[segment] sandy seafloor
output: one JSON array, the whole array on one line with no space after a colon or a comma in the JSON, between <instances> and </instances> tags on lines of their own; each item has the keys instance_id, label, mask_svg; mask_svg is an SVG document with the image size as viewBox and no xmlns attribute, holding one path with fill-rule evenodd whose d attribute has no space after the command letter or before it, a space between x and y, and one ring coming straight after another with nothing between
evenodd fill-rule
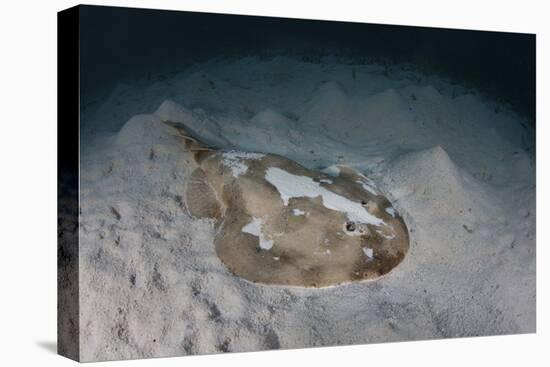
<instances>
[{"instance_id":1,"label":"sandy seafloor","mask_svg":"<svg viewBox=\"0 0 550 367\"><path fill-rule=\"evenodd\" d=\"M405 66L349 65L327 57L313 64L286 57L266 59L250 58L213 61L117 86L108 93L84 98L81 122L80 355L83 361L290 348L535 332L535 176L534 133L525 120L494 100L452 81L424 75ZM231 275L217 257L213 246L214 222L191 217L185 206L185 186L189 176L191 155L163 120L179 121L196 130L204 139L228 148L281 154L311 168L321 169L336 163L348 164L373 179L403 216L410 231L411 247L403 263L382 279L322 289L306 289L256 285Z\"/></svg>"}]
</instances>

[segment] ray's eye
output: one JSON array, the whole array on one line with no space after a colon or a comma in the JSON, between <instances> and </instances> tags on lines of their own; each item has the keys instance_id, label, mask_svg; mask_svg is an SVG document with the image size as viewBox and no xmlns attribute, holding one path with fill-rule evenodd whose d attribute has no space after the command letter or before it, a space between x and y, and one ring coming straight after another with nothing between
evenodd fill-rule
<instances>
[{"instance_id":1,"label":"ray's eye","mask_svg":"<svg viewBox=\"0 0 550 367\"><path fill-rule=\"evenodd\" d=\"M361 204L362 206L366 206L367 204L367 202L363 200L362 199Z\"/></svg>"},{"instance_id":2,"label":"ray's eye","mask_svg":"<svg viewBox=\"0 0 550 367\"><path fill-rule=\"evenodd\" d=\"M353 222L347 222L346 225L346 230L350 232L351 232L355 231L356 227L355 223Z\"/></svg>"}]
</instances>

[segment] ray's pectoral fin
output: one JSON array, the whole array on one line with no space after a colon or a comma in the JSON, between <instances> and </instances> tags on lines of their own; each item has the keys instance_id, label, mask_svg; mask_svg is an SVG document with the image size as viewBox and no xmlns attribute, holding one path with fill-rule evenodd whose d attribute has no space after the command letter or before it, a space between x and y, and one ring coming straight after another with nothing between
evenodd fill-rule
<instances>
[{"instance_id":1,"label":"ray's pectoral fin","mask_svg":"<svg viewBox=\"0 0 550 367\"><path fill-rule=\"evenodd\" d=\"M216 192L209 182L204 171L200 168L197 168L191 175L187 184L186 197L186 201L187 207L193 216L201 218L211 218L218 219L222 217L222 205L219 200Z\"/></svg>"}]
</instances>

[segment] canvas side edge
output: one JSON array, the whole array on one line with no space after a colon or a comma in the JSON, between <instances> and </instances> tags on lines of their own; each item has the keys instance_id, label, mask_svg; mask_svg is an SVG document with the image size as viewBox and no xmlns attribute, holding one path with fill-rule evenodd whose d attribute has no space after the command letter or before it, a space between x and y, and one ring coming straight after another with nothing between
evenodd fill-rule
<instances>
[{"instance_id":1,"label":"canvas side edge","mask_svg":"<svg viewBox=\"0 0 550 367\"><path fill-rule=\"evenodd\" d=\"M74 7L57 13L57 43L57 76L58 84L57 105L58 121L57 125L58 181L58 236L57 257L58 281L57 316L57 353L73 360L80 360L79 289L79 97L79 7Z\"/></svg>"}]
</instances>

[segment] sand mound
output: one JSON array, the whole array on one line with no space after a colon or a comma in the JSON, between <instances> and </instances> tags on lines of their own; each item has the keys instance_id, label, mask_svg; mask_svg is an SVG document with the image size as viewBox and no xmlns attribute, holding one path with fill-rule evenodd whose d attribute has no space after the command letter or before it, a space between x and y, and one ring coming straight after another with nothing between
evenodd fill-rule
<instances>
[{"instance_id":1,"label":"sand mound","mask_svg":"<svg viewBox=\"0 0 550 367\"><path fill-rule=\"evenodd\" d=\"M238 133L238 138L234 139L241 150L250 151L270 152L278 154L285 155L292 151L299 142L302 135L299 131L292 129L294 122L279 112L272 109L265 109L256 114L252 119L244 124Z\"/></svg>"},{"instance_id":2,"label":"sand mound","mask_svg":"<svg viewBox=\"0 0 550 367\"><path fill-rule=\"evenodd\" d=\"M435 211L442 214L449 214L470 211L481 206L486 210L487 202L485 190L468 174L456 166L447 153L442 147L438 146L432 148L407 154L398 158L392 163L384 181L391 189L392 194L396 199L400 199L411 196L416 200L423 201Z\"/></svg>"},{"instance_id":3,"label":"sand mound","mask_svg":"<svg viewBox=\"0 0 550 367\"><path fill-rule=\"evenodd\" d=\"M360 108L362 125L377 135L382 136L393 134L405 135L410 133L413 123L408 109L408 105L402 96L393 87L381 92L370 96L363 100L358 107Z\"/></svg>"},{"instance_id":4,"label":"sand mound","mask_svg":"<svg viewBox=\"0 0 550 367\"><path fill-rule=\"evenodd\" d=\"M326 82L321 84L313 94L309 101L304 105L303 110L300 114L300 121L318 129L327 129L330 124L334 121L342 120L343 117L349 114L350 100L340 84L336 82Z\"/></svg>"}]
</instances>

